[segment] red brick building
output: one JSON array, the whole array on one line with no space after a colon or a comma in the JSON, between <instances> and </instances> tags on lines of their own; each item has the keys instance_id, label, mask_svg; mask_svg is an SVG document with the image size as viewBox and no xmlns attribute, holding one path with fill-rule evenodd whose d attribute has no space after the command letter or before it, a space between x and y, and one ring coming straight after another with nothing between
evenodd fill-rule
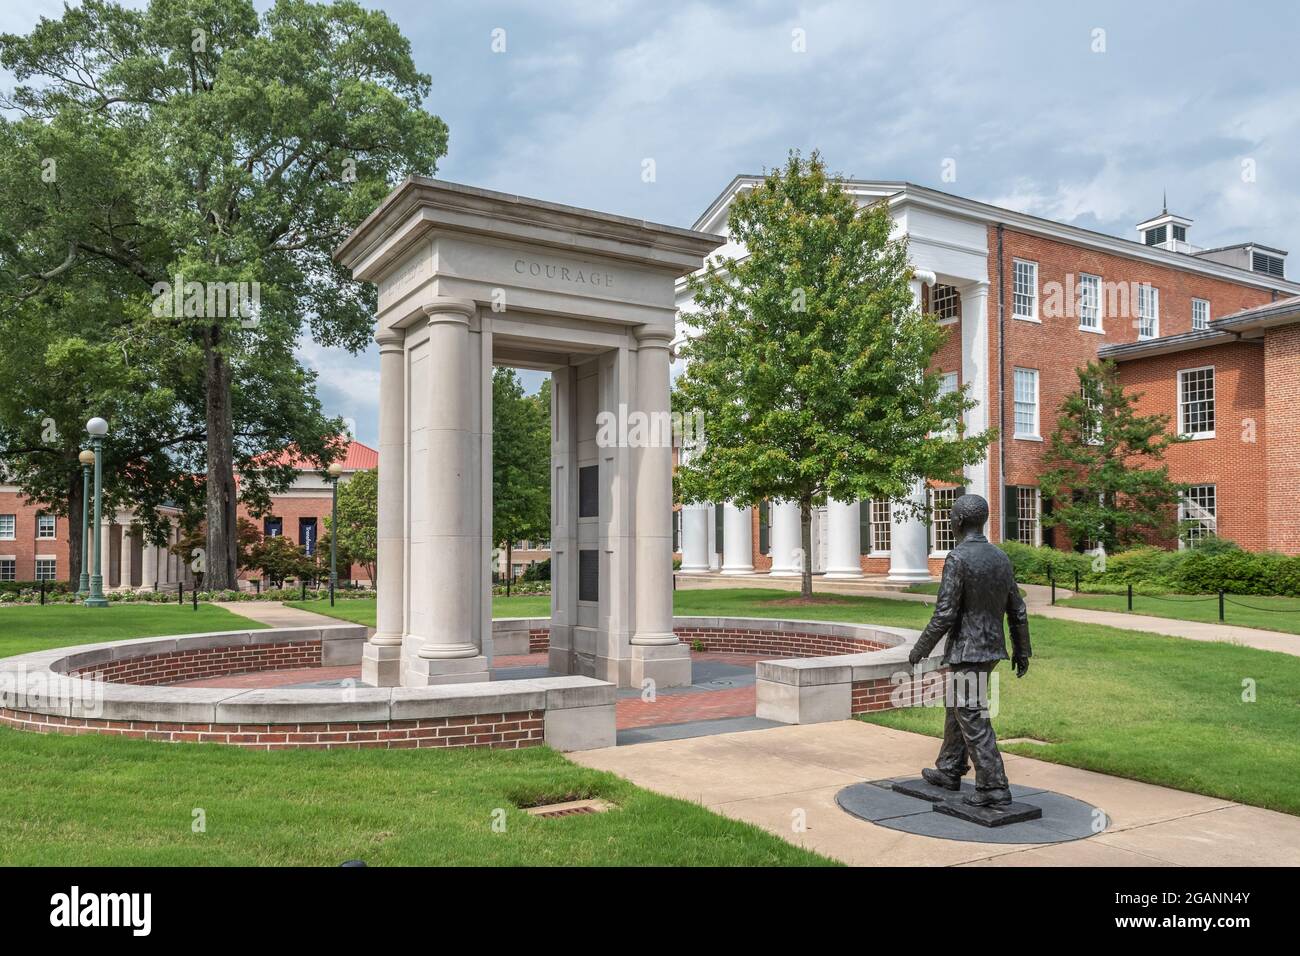
<instances>
[{"instance_id":1,"label":"red brick building","mask_svg":"<svg viewBox=\"0 0 1300 956\"><path fill-rule=\"evenodd\" d=\"M1197 485L1190 508L1203 515L1213 498L1217 532L1248 547L1300 552L1300 524L1290 503L1300 477L1297 329L1291 318L1300 285L1285 279L1285 251L1253 243L1204 250L1187 242L1192 221L1165 211L1137 225L1137 239L1125 239L1005 209L908 183L849 181L843 185L864 204L886 204L915 269L914 297L950 329L935 358L933 367L946 376L945 388L966 387L978 405L965 416L967 430L997 429L985 461L968 470L964 487L918 486L911 498L929 510L931 524L904 519L891 502L833 502L814 515L813 570L833 578L885 572L896 581L916 581L937 573L947 552L946 508L961 489L980 494L990 501L990 540L1044 541L1038 479L1061 402L1079 388L1076 369L1101 355L1118 359L1124 383L1146 392L1141 409L1180 413L1180 390L1212 389L1220 421L1234 426L1174 448L1168 458L1174 479ZM675 517L684 572L793 575L804 557L799 549L797 508L782 502L745 510L719 503L687 506ZM727 234L726 216L735 196L758 183L758 176L735 179L694 225L696 229ZM695 307L684 282L677 301L684 315ZM743 247L729 241L722 255L744 255ZM678 335L691 334L684 321Z\"/></svg>"}]
</instances>

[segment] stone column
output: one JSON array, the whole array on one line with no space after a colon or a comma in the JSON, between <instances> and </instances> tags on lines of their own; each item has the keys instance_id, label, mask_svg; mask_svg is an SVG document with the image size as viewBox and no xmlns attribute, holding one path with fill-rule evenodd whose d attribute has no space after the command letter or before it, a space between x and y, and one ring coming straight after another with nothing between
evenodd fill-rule
<instances>
[{"instance_id":1,"label":"stone column","mask_svg":"<svg viewBox=\"0 0 1300 956\"><path fill-rule=\"evenodd\" d=\"M891 532L890 568L888 580L894 582L919 582L929 580L928 560L929 542L928 526L919 518L910 517L906 512L906 503L910 502L918 506L923 515L927 499L926 488L924 480L915 483L909 496L901 505L896 503L892 509L893 518ZM915 303L919 309L922 297L922 284L934 285L935 278L933 273L917 272L910 285Z\"/></svg>"},{"instance_id":2,"label":"stone column","mask_svg":"<svg viewBox=\"0 0 1300 956\"><path fill-rule=\"evenodd\" d=\"M753 543L751 509L738 507L728 502L722 505L724 509L723 528L724 533L722 574L728 575L754 574L752 558Z\"/></svg>"},{"instance_id":3,"label":"stone column","mask_svg":"<svg viewBox=\"0 0 1300 956\"><path fill-rule=\"evenodd\" d=\"M722 504L710 504L705 507L708 538L708 568L711 573L717 573L720 569L719 544L717 540L716 509L721 508Z\"/></svg>"},{"instance_id":4,"label":"stone column","mask_svg":"<svg viewBox=\"0 0 1300 956\"><path fill-rule=\"evenodd\" d=\"M120 542L120 555L119 588L125 590L132 588L132 543L133 535L131 534L132 528L130 524L123 524Z\"/></svg>"},{"instance_id":5,"label":"stone column","mask_svg":"<svg viewBox=\"0 0 1300 956\"><path fill-rule=\"evenodd\" d=\"M778 501L773 503L769 530L772 564L770 575L776 577L796 577L801 575L805 558L802 554L800 512L798 502Z\"/></svg>"},{"instance_id":6,"label":"stone column","mask_svg":"<svg viewBox=\"0 0 1300 956\"><path fill-rule=\"evenodd\" d=\"M489 680L488 664L474 639L482 599L476 587L481 556L479 529L481 502L474 436L476 432L474 387L476 380L470 337L470 322L478 310L473 301L439 297L424 309L428 317L429 349L429 393L412 399L427 403L427 488L412 491L426 494L429 506L426 534L429 559L426 579L410 585L426 589L432 611L427 632L409 665L406 683L420 685Z\"/></svg>"},{"instance_id":7,"label":"stone column","mask_svg":"<svg viewBox=\"0 0 1300 956\"><path fill-rule=\"evenodd\" d=\"M707 504L689 504L682 507L682 561L681 574L700 574L709 572L709 508Z\"/></svg>"},{"instance_id":8,"label":"stone column","mask_svg":"<svg viewBox=\"0 0 1300 956\"><path fill-rule=\"evenodd\" d=\"M104 523L100 544L100 556L102 583L104 590L108 590L110 586L111 564L111 532L114 522L109 517Z\"/></svg>"},{"instance_id":9,"label":"stone column","mask_svg":"<svg viewBox=\"0 0 1300 956\"><path fill-rule=\"evenodd\" d=\"M631 639L631 685L642 686L647 678L662 686L683 686L691 684L690 649L679 641L673 630L672 533L672 433L670 413L669 349L674 329L644 328L637 331L636 376L636 411L643 413L649 425L642 447L629 449L635 467L633 495L635 514L635 631Z\"/></svg>"},{"instance_id":10,"label":"stone column","mask_svg":"<svg viewBox=\"0 0 1300 956\"><path fill-rule=\"evenodd\" d=\"M860 502L840 502L832 499L828 501L827 514L828 530L828 564L825 574L825 578L861 578L860 549Z\"/></svg>"},{"instance_id":11,"label":"stone column","mask_svg":"<svg viewBox=\"0 0 1300 956\"><path fill-rule=\"evenodd\" d=\"M387 328L376 335L380 353L378 523L375 588L377 601L376 631L363 650L362 682L375 687L397 686L401 680L401 652L404 630L404 555L406 531L404 491L406 430L405 411L405 369L404 332Z\"/></svg>"},{"instance_id":12,"label":"stone column","mask_svg":"<svg viewBox=\"0 0 1300 956\"><path fill-rule=\"evenodd\" d=\"M158 581L158 548L152 541L145 539L142 552L142 576L141 587L147 589L155 589Z\"/></svg>"},{"instance_id":13,"label":"stone column","mask_svg":"<svg viewBox=\"0 0 1300 956\"><path fill-rule=\"evenodd\" d=\"M968 387L968 395L979 403L965 413L965 423L968 434L975 434L989 428L990 386L989 363L989 336L987 315L989 282L976 282L961 289L962 384ZM990 495L989 464L987 456L984 461L967 468L966 490L970 493L979 494L992 504ZM990 540L1000 540L1001 536L996 528L990 528Z\"/></svg>"}]
</instances>

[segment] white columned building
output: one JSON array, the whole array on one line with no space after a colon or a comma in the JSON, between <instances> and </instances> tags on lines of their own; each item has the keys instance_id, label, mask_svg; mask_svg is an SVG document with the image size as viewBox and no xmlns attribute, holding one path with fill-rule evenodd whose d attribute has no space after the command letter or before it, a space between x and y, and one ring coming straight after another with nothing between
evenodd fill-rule
<instances>
[{"instance_id":1,"label":"white columned building","mask_svg":"<svg viewBox=\"0 0 1300 956\"><path fill-rule=\"evenodd\" d=\"M717 236L423 178L410 178L395 190L335 252L335 259L358 279L378 285L377 337L381 351L378 627L363 657L363 679L382 686L487 680L491 666L492 444L492 368L497 364L552 373L551 513L552 593L549 663L553 671L593 676L626 686L690 684L689 648L674 636L672 624L672 434L669 413L669 346L674 334L676 279L697 270L722 240Z\"/></svg>"},{"instance_id":2,"label":"white columned building","mask_svg":"<svg viewBox=\"0 0 1300 956\"><path fill-rule=\"evenodd\" d=\"M742 508L728 502L723 505L723 526L724 538L722 550L723 558L721 573L725 575L746 575L754 573L753 556L752 513L749 507Z\"/></svg>"},{"instance_id":3,"label":"white columned building","mask_svg":"<svg viewBox=\"0 0 1300 956\"><path fill-rule=\"evenodd\" d=\"M686 574L697 574L706 573L710 570L709 527L711 508L706 504L690 504L682 506L682 558L681 573Z\"/></svg>"},{"instance_id":4,"label":"white columned building","mask_svg":"<svg viewBox=\"0 0 1300 956\"><path fill-rule=\"evenodd\" d=\"M894 221L894 237L907 238L909 255L916 274L912 294L920 302L923 282L931 289L931 309L961 337L960 367L938 369L946 374L954 374L978 404L965 414L967 431L982 431L992 424L989 413L990 382L996 380L996 370L990 368L990 328L997 320L990 312L989 229L986 206L906 183L853 180L842 185L863 204L885 202ZM888 552L872 550L874 543L861 541L863 508L870 508L870 502L831 502L813 522L813 555L801 555L797 506L774 503L770 529L773 577L796 575L798 559L811 561L815 572L823 569L826 577L861 577L865 565L887 573L890 581L913 582L930 579L930 559L942 559L943 553L931 553L929 527L919 516L928 512L926 483L918 482L904 501L893 503ZM695 223L695 228L727 235L726 217L734 197L758 184L759 177L741 176L732 181ZM965 490L983 495L995 510L1000 506L998 490L991 485L987 460L966 470ZM683 280L677 285L677 302L683 318L696 311L689 288ZM730 557L724 541L723 573L746 573L738 569L752 564L752 557ZM683 557L698 545L691 539L702 531L685 521L683 525ZM719 252L728 256L744 256L745 249L730 238ZM688 323L682 322L677 337L690 337ZM999 540L998 529L990 524L991 539ZM940 308L935 291L944 287ZM712 536L712 524L702 530Z\"/></svg>"}]
</instances>

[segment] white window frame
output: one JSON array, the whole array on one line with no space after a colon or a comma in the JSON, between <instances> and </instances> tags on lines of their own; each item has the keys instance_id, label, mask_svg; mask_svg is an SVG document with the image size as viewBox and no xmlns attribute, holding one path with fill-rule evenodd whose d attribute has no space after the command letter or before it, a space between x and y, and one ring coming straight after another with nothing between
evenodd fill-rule
<instances>
[{"instance_id":1,"label":"white window frame","mask_svg":"<svg viewBox=\"0 0 1300 956\"><path fill-rule=\"evenodd\" d=\"M57 519L55 515L51 514L38 513L36 517L36 539L57 539ZM48 533L44 533L43 527L48 523Z\"/></svg>"},{"instance_id":2,"label":"white window frame","mask_svg":"<svg viewBox=\"0 0 1300 956\"><path fill-rule=\"evenodd\" d=\"M954 324L959 320L961 312L961 296L956 287L940 283L936 283L930 290L931 306L930 310L936 317L939 325L947 326ZM940 288L944 290L942 301L946 306L955 303L955 314L946 317L941 313L940 306L941 298L939 292Z\"/></svg>"},{"instance_id":3,"label":"white window frame","mask_svg":"<svg viewBox=\"0 0 1300 956\"><path fill-rule=\"evenodd\" d=\"M1141 283L1138 287L1137 320L1138 340L1145 340L1158 338L1160 334L1159 326L1160 322L1159 295L1159 288L1147 283ZM1150 332L1145 332L1149 320L1150 326ZM1147 310L1142 307L1146 304Z\"/></svg>"},{"instance_id":4,"label":"white window frame","mask_svg":"<svg viewBox=\"0 0 1300 956\"><path fill-rule=\"evenodd\" d=\"M1177 370L1177 424L1178 434L1194 440L1215 439L1217 424L1216 379L1214 365ZM1214 422L1215 427L1205 431L1191 432L1187 431L1186 412L1186 405L1192 404L1184 398L1185 380L1186 376L1209 371L1209 413ZM1205 401L1204 397L1195 401Z\"/></svg>"},{"instance_id":5,"label":"white window frame","mask_svg":"<svg viewBox=\"0 0 1300 956\"><path fill-rule=\"evenodd\" d=\"M0 540L16 540L16 514L0 514ZM7 531L4 529L7 525Z\"/></svg>"},{"instance_id":6,"label":"white window frame","mask_svg":"<svg viewBox=\"0 0 1300 956\"><path fill-rule=\"evenodd\" d=\"M1079 330L1096 334L1104 334L1103 322L1102 297L1103 282L1101 277L1094 274L1080 273L1078 277L1079 281L1077 309L1079 317ZM1092 287L1092 299L1091 306L1095 324L1085 324L1085 297L1084 290L1088 287Z\"/></svg>"},{"instance_id":7,"label":"white window frame","mask_svg":"<svg viewBox=\"0 0 1300 956\"><path fill-rule=\"evenodd\" d=\"M34 580L38 581L51 581L58 580L57 558L52 556L41 556L39 555L35 557L34 568ZM42 574L42 566L47 564L46 573Z\"/></svg>"},{"instance_id":8,"label":"white window frame","mask_svg":"<svg viewBox=\"0 0 1300 956\"><path fill-rule=\"evenodd\" d=\"M869 525L870 531L869 556L886 556L890 554L892 543L892 503L887 499L880 499L862 503L869 508ZM883 548L879 547L882 537L887 546Z\"/></svg>"},{"instance_id":9,"label":"white window frame","mask_svg":"<svg viewBox=\"0 0 1300 956\"><path fill-rule=\"evenodd\" d=\"M1085 387L1081 386L1080 391L1080 396L1085 406L1087 417L1085 427L1081 436L1086 444L1094 446L1102 444L1100 415L1101 409L1101 402L1094 402L1089 396Z\"/></svg>"},{"instance_id":10,"label":"white window frame","mask_svg":"<svg viewBox=\"0 0 1300 956\"><path fill-rule=\"evenodd\" d=\"M1013 367L1013 438L1022 440L1041 441L1040 428L1041 424L1040 413L1040 379L1039 370L1019 367ZM1018 396L1017 381L1021 373L1032 374L1033 378L1033 432L1021 432L1018 412L1018 406L1024 404Z\"/></svg>"},{"instance_id":11,"label":"white window frame","mask_svg":"<svg viewBox=\"0 0 1300 956\"><path fill-rule=\"evenodd\" d=\"M16 557L5 556L0 558L0 582L9 581L16 581ZM6 574L6 568L8 573Z\"/></svg>"},{"instance_id":12,"label":"white window frame","mask_svg":"<svg viewBox=\"0 0 1300 956\"><path fill-rule=\"evenodd\" d=\"M1211 317L1210 304L1209 300L1198 298L1193 298L1191 311L1192 323L1192 331L1208 330ZM1204 314L1198 325L1198 306Z\"/></svg>"},{"instance_id":13,"label":"white window frame","mask_svg":"<svg viewBox=\"0 0 1300 956\"><path fill-rule=\"evenodd\" d=\"M1017 540L1022 543L1029 544L1036 547L1042 545L1041 504L1041 496L1039 488L1028 486L1018 486L1017 490ZM1026 513L1025 505L1027 492L1032 505L1032 524L1030 530L1030 541L1025 541Z\"/></svg>"},{"instance_id":14,"label":"white window frame","mask_svg":"<svg viewBox=\"0 0 1300 956\"><path fill-rule=\"evenodd\" d=\"M1179 539L1179 550L1194 546L1209 537L1217 536L1217 486L1214 482L1189 486L1180 498L1178 509L1178 518L1180 526ZM1203 514L1194 516L1190 514L1188 506L1192 501L1193 493L1207 488L1214 504L1208 518ZM1198 533L1189 528L1185 537L1181 522L1189 520L1199 521L1203 529ZM1206 509L1202 503L1197 500L1196 505L1203 513Z\"/></svg>"},{"instance_id":15,"label":"white window frame","mask_svg":"<svg viewBox=\"0 0 1300 956\"><path fill-rule=\"evenodd\" d=\"M957 488L928 488L929 499L928 504L930 520L929 551L931 556L939 557L946 556L952 548L939 549L939 535L942 527L945 536L952 538L952 546L956 544L955 530L951 526L951 509L956 497ZM939 495L946 497L946 507L941 509L939 503ZM946 511L949 516L941 522L938 516L940 511Z\"/></svg>"},{"instance_id":16,"label":"white window frame","mask_svg":"<svg viewBox=\"0 0 1300 956\"><path fill-rule=\"evenodd\" d=\"M1041 322L1039 314L1038 273L1038 263L1035 261L1013 258L1012 309L1012 317L1022 321ZM1030 274L1028 283L1029 287L1028 293L1018 290L1021 267L1027 268ZM1028 298L1029 310L1027 314L1019 311L1020 299Z\"/></svg>"},{"instance_id":17,"label":"white window frame","mask_svg":"<svg viewBox=\"0 0 1300 956\"><path fill-rule=\"evenodd\" d=\"M960 373L956 371L950 372L940 372L939 396L955 393L960 390ZM955 421L950 427L942 429L938 434L948 438L955 438L957 433Z\"/></svg>"}]
</instances>

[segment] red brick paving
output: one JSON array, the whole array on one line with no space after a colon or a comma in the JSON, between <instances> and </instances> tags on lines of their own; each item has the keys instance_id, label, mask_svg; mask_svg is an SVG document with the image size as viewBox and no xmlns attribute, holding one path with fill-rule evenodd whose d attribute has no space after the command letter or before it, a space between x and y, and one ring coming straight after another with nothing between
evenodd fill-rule
<instances>
[{"instance_id":1,"label":"red brick paving","mask_svg":"<svg viewBox=\"0 0 1300 956\"><path fill-rule=\"evenodd\" d=\"M186 687L213 687L251 689L281 687L314 682L352 678L360 682L361 669L359 664L338 666L289 669L235 674L178 682L169 686Z\"/></svg>"}]
</instances>

